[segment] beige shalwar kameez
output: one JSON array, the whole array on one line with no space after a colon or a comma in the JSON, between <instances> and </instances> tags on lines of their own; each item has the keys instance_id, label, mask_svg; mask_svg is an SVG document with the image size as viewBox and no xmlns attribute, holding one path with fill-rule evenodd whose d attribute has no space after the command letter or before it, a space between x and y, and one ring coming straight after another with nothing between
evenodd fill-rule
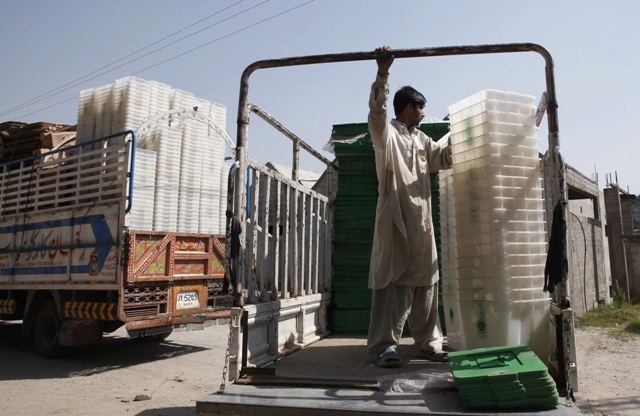
<instances>
[{"instance_id":1,"label":"beige shalwar kameez","mask_svg":"<svg viewBox=\"0 0 640 416\"><path fill-rule=\"evenodd\" d=\"M441 146L417 128L408 129L404 123L394 120L387 122L387 103L389 94L388 75L383 77L378 74L372 88L369 103L370 109L368 121L375 152L377 177L379 182L377 208L369 278L369 288L373 289L371 316L367 347L370 354L377 354L389 347L398 345L404 324L407 319L415 342L423 350L441 349L443 340L437 313L437 293L438 271L437 256L431 211L431 191L429 171L451 168L451 151L448 144Z\"/></svg>"}]
</instances>

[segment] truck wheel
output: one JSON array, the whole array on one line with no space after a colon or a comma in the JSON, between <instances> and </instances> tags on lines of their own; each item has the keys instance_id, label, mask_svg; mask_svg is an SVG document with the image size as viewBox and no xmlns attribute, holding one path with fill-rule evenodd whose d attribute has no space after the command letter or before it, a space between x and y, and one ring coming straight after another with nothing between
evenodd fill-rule
<instances>
[{"instance_id":1,"label":"truck wheel","mask_svg":"<svg viewBox=\"0 0 640 416\"><path fill-rule=\"evenodd\" d=\"M63 356L69 352L70 348L59 344L59 337L61 325L61 321L57 314L56 306L54 300L49 300L43 304L38 311L36 318L34 331L35 333L35 344L37 352L42 356L46 358L58 358Z\"/></svg>"},{"instance_id":2,"label":"truck wheel","mask_svg":"<svg viewBox=\"0 0 640 416\"><path fill-rule=\"evenodd\" d=\"M164 340L170 336L173 331L174 330L169 330L171 331L160 333L162 334L140 336L133 339L136 340L134 341L141 343L160 341Z\"/></svg>"},{"instance_id":3,"label":"truck wheel","mask_svg":"<svg viewBox=\"0 0 640 416\"><path fill-rule=\"evenodd\" d=\"M172 334L173 330L174 329L172 329L167 332L162 333L157 336L157 340L162 341L166 339Z\"/></svg>"}]
</instances>

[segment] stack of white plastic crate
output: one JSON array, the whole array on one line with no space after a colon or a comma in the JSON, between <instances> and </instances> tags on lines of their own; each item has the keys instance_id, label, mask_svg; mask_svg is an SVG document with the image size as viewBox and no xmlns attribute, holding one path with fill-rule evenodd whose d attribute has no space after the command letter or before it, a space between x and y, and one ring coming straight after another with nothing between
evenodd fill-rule
<instances>
[{"instance_id":1,"label":"stack of white plastic crate","mask_svg":"<svg viewBox=\"0 0 640 416\"><path fill-rule=\"evenodd\" d=\"M214 122L222 130L226 124L226 106L195 98L192 93L172 88L165 84L133 77L126 77L104 86L81 91L79 105L77 142L82 143L128 130L134 131L156 114L174 110L187 111L197 107L202 117L166 117L150 124L145 137L139 138L138 148L155 152L154 184L148 183L147 168L137 165L146 163L148 156L145 152L140 153L134 174L134 199L128 222L139 227L161 231L175 231L213 233L224 232L224 211L220 211L222 188L226 192L226 178L222 177L225 143L220 134L208 126L206 119ZM153 214L150 218L147 212L149 207L144 192L154 196L150 204ZM104 171L113 175L108 166ZM124 136L116 140L125 140Z\"/></svg>"},{"instance_id":2,"label":"stack of white plastic crate","mask_svg":"<svg viewBox=\"0 0 640 416\"><path fill-rule=\"evenodd\" d=\"M154 208L154 221L153 230L162 231L177 231L178 203L178 196L179 190L178 183L180 167L181 131L169 127L164 125L153 127L150 134L156 137L153 143L148 143L148 148L157 150L158 154L157 170L156 174Z\"/></svg>"},{"instance_id":3,"label":"stack of white plastic crate","mask_svg":"<svg viewBox=\"0 0 640 416\"><path fill-rule=\"evenodd\" d=\"M82 143L93 139L96 137L95 130L95 125L96 121L94 108L95 94L95 89L80 90L79 96L78 117L76 136L76 143Z\"/></svg>"},{"instance_id":4,"label":"stack of white plastic crate","mask_svg":"<svg viewBox=\"0 0 640 416\"><path fill-rule=\"evenodd\" d=\"M99 138L109 136L112 130L113 102L113 95L114 91L113 84L109 84L96 88L94 102L95 107L94 109L96 121L95 126L95 137Z\"/></svg>"},{"instance_id":5,"label":"stack of white plastic crate","mask_svg":"<svg viewBox=\"0 0 640 416\"><path fill-rule=\"evenodd\" d=\"M113 85L114 94L113 102L114 114L112 118L110 135L128 130L135 130L150 116L148 111L151 91L149 82L135 77L126 77L115 81Z\"/></svg>"},{"instance_id":6,"label":"stack of white plastic crate","mask_svg":"<svg viewBox=\"0 0 640 416\"><path fill-rule=\"evenodd\" d=\"M453 189L454 217L453 227L449 225L448 233L455 235L455 257L457 264L458 301L460 308L461 349L467 349L494 346L527 344L543 359L548 351L548 336L547 319L550 298L543 290L546 253L546 239L538 144L536 132L534 97L492 90L485 90L449 107L453 161L452 181Z\"/></svg>"},{"instance_id":7,"label":"stack of white plastic crate","mask_svg":"<svg viewBox=\"0 0 640 416\"><path fill-rule=\"evenodd\" d=\"M200 175L202 160L201 136L206 134L206 125L195 120L181 119L176 127L182 131L180 155L180 161L178 199L178 215L177 230L184 232L197 232L198 228L201 179ZM172 108L179 109L194 108L194 94L179 90L173 90L172 101Z\"/></svg>"},{"instance_id":8,"label":"stack of white plastic crate","mask_svg":"<svg viewBox=\"0 0 640 416\"><path fill-rule=\"evenodd\" d=\"M200 204L200 227L199 232L204 233L213 233L217 234L224 233L224 211L220 210L222 194L222 189L226 189L226 184L221 177L224 163L225 143L219 132L211 126L208 126L207 139L207 144L203 147L205 151L201 174L203 183ZM218 129L223 129L226 123L226 107L215 103L210 103L208 110L209 119L218 126ZM220 178L219 182L211 178Z\"/></svg>"},{"instance_id":9,"label":"stack of white plastic crate","mask_svg":"<svg viewBox=\"0 0 640 416\"><path fill-rule=\"evenodd\" d=\"M215 157L215 138L210 135L210 129L208 125L198 121L198 126L201 133L198 135L197 140L201 160L198 166L194 166L193 175L197 176L201 184L197 196L198 200L197 205L198 211L196 215L199 219L198 224L198 232L205 233L217 233L218 217L217 205L214 210L212 208L215 198L214 192L219 192L220 184L216 181L211 180L214 171L219 168L219 163ZM205 117L209 117L211 103L197 98L194 103L197 107L197 111Z\"/></svg>"},{"instance_id":10,"label":"stack of white plastic crate","mask_svg":"<svg viewBox=\"0 0 640 416\"><path fill-rule=\"evenodd\" d=\"M155 184L156 176L157 152L152 150L140 149L136 149L133 193L134 203L128 217L128 225L131 229L144 230L153 230L153 224Z\"/></svg>"},{"instance_id":11,"label":"stack of white plastic crate","mask_svg":"<svg viewBox=\"0 0 640 416\"><path fill-rule=\"evenodd\" d=\"M458 285L455 232L455 208L453 198L453 182L452 169L440 171L438 176L439 182L440 207L441 211L440 220L441 242L441 272L442 276L441 285L444 314L447 336L448 346L455 350L461 350L463 339L460 317L460 308L458 296Z\"/></svg>"}]
</instances>

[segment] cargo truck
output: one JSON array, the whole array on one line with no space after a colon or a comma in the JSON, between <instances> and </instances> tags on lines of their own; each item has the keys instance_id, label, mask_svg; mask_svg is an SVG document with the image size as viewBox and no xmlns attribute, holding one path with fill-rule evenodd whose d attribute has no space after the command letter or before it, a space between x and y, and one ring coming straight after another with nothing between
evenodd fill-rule
<instances>
[{"instance_id":1,"label":"cargo truck","mask_svg":"<svg viewBox=\"0 0 640 416\"><path fill-rule=\"evenodd\" d=\"M461 414L468 413L456 389L436 392L390 393L378 390L378 376L388 375L395 370L378 368L366 359L366 335L349 334L349 323L368 320L368 311L354 311L337 316L334 306L341 289L332 281L337 263L332 258L349 247L332 244L342 225L334 221L338 208L335 203L335 189L340 192L341 184L335 173L344 168L325 158L257 105L249 103L249 77L259 69L315 64L375 60L375 52L356 52L258 61L248 66L241 77L235 171L231 177L226 270L235 300L229 327L229 344L219 392L197 401L197 414L291 415L406 414ZM549 152L543 159L547 207L562 206L561 217L566 220L567 191L564 176L564 165L559 146L558 119L552 56L540 44L513 44L445 47L392 50L396 59L461 55L535 52L545 59L546 89L538 107L537 124L546 112L549 130ZM563 404L548 410L549 414L578 414L579 410L572 406L571 395L578 388L573 322L566 266L560 272L563 278L555 283L547 320L549 327L549 351L544 360L563 399ZM251 158L247 152L249 123L251 114L257 114L293 141L293 180L284 177ZM307 150L328 166L323 177L327 193L302 186L295 181L300 147ZM425 377L436 377L447 369L424 360L411 359L395 373L420 370ZM398 350L404 362L412 346L401 344ZM567 244L566 235L558 249L566 256ZM551 215L547 215L548 230L552 230ZM350 271L357 274L357 264Z\"/></svg>"},{"instance_id":2,"label":"cargo truck","mask_svg":"<svg viewBox=\"0 0 640 416\"><path fill-rule=\"evenodd\" d=\"M129 227L129 215L136 202L133 185L136 171L136 132L127 131L75 145L38 153L33 157L8 162L0 166L0 320L22 320L23 333L33 332L37 353L52 358L64 355L73 347L99 341L104 333L110 333L124 325L131 337L145 340L164 339L175 328L191 328L203 325L206 320L229 312L222 295L224 251L224 235L154 231Z\"/></svg>"}]
</instances>

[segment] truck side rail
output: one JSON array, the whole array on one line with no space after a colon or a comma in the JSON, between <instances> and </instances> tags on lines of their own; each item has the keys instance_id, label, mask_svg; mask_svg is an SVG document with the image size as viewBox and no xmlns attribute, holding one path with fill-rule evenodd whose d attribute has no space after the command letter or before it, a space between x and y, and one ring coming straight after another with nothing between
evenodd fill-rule
<instances>
[{"instance_id":1,"label":"truck side rail","mask_svg":"<svg viewBox=\"0 0 640 416\"><path fill-rule=\"evenodd\" d=\"M135 134L132 130L76 145L62 148L28 158L10 162L0 165L0 215L4 217L17 214L34 213L60 208L97 203L120 201L128 195L127 212L131 206L132 196L133 168L129 166L129 158L133 163L135 144ZM129 134L133 137L130 141L124 141ZM130 188L127 192L127 182Z\"/></svg>"},{"instance_id":2,"label":"truck side rail","mask_svg":"<svg viewBox=\"0 0 640 416\"><path fill-rule=\"evenodd\" d=\"M239 283L247 289L246 297L241 300L250 303L307 295L329 291L331 271L330 258L331 249L330 242L330 218L331 212L328 198L280 174L253 160L249 160L248 167L251 173L251 185L249 191L250 214L246 219L245 243L247 248L245 252L244 273L239 274L247 278Z\"/></svg>"},{"instance_id":3,"label":"truck side rail","mask_svg":"<svg viewBox=\"0 0 640 416\"><path fill-rule=\"evenodd\" d=\"M411 58L445 56L508 53L535 52L545 59L545 70L549 152L549 170L552 176L550 182L551 186L550 193L551 205L563 204L563 222L567 220L567 192L565 180L565 169L560 150L559 128L553 58L547 49L540 45L532 43L514 43L510 44L473 45L391 50L395 58ZM377 56L377 51L316 55L257 61L247 67L241 77L238 113L238 122L236 153L236 158L239 162L239 168L236 172L236 183L246 183L246 145L251 108L248 104L249 78L252 73L260 69L330 63L375 60ZM568 308L569 300L568 271L565 266L561 272L562 276L561 283L557 285L554 295L559 306ZM235 193L234 211L238 213L242 202L242 194ZM567 258L568 246L566 239L562 245L563 258Z\"/></svg>"},{"instance_id":4,"label":"truck side rail","mask_svg":"<svg viewBox=\"0 0 640 416\"><path fill-rule=\"evenodd\" d=\"M550 175L548 194L552 207L558 207L562 215L559 224L566 224L568 208L567 199L567 188L565 180L565 166L560 148L558 117L553 58L550 53L542 46L532 43L513 43L511 44L495 44L391 50L395 58L408 58L465 55L534 52L542 56L545 61L546 96L548 129L549 155L546 161ZM233 206L231 211L236 215L236 220L242 225L245 221L245 209L246 194L242 187L247 181L247 169L249 162L247 151L247 143L249 116L252 110L248 104L249 86L249 78L252 73L260 69L308 65L312 64L375 60L379 54L374 51L284 58L258 61L251 64L244 71L241 78L238 110L236 156L238 168L235 172L234 183L239 185L233 195ZM552 340L551 353L552 360L557 357L558 370L560 374L560 382L566 382L566 392L571 392L571 378L576 369L567 349L558 354L555 346L570 345L572 326L572 312L570 308L570 298L568 264L568 239L565 234L557 248L561 253L561 262L554 271L558 276L558 282L553 284L553 300L551 312L554 316L556 340ZM235 257L230 259L234 264L238 263L241 275L245 270L255 270L246 264L247 239L245 231L240 230ZM246 289L242 284L247 280L240 276L236 281L236 293L239 297ZM241 298L237 298L236 306L245 306Z\"/></svg>"}]
</instances>

